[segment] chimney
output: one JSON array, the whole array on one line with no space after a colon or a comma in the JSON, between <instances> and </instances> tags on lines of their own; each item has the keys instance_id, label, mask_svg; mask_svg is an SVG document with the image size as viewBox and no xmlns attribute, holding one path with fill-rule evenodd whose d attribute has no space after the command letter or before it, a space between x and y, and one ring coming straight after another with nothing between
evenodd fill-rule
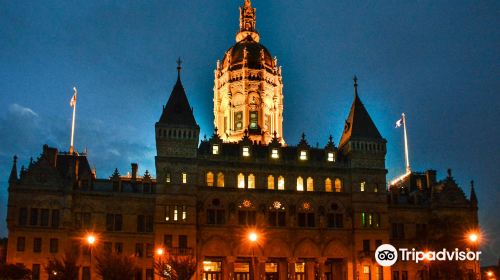
<instances>
[{"instance_id":1,"label":"chimney","mask_svg":"<svg viewBox=\"0 0 500 280\"><path fill-rule=\"evenodd\" d=\"M138 169L138 165L137 163L133 163L131 164L132 170L132 177L131 175L132 180L136 180L137 178Z\"/></svg>"},{"instance_id":2,"label":"chimney","mask_svg":"<svg viewBox=\"0 0 500 280\"><path fill-rule=\"evenodd\" d=\"M427 184L427 186L430 190L436 183L436 170L428 170L424 173L426 174Z\"/></svg>"}]
</instances>

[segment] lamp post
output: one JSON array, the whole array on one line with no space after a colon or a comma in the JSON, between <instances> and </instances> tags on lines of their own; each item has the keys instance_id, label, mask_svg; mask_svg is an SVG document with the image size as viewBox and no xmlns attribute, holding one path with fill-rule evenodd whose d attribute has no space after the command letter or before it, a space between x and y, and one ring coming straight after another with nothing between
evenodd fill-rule
<instances>
[{"instance_id":1,"label":"lamp post","mask_svg":"<svg viewBox=\"0 0 500 280\"><path fill-rule=\"evenodd\" d=\"M248 236L248 238L252 245L252 257L251 261L252 271L252 275L251 280L255 280L255 255L254 251L255 245L258 239L258 237L257 233L253 232L250 232Z\"/></svg>"},{"instance_id":2,"label":"lamp post","mask_svg":"<svg viewBox=\"0 0 500 280\"><path fill-rule=\"evenodd\" d=\"M92 278L92 248L96 241L96 237L92 234L88 234L85 239L89 247L89 270L90 278Z\"/></svg>"},{"instance_id":3,"label":"lamp post","mask_svg":"<svg viewBox=\"0 0 500 280\"><path fill-rule=\"evenodd\" d=\"M479 241L480 241L480 235L478 232L472 231L474 232L470 232L467 236L467 239L471 245L472 250L477 250ZM476 260L475 259L473 268L474 272L474 279L477 279L477 272L476 268L478 260Z\"/></svg>"}]
</instances>

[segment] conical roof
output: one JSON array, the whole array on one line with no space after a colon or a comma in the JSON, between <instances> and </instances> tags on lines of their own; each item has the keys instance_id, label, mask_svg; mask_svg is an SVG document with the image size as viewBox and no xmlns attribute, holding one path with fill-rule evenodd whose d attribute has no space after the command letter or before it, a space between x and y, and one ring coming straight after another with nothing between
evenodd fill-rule
<instances>
[{"instance_id":1,"label":"conical roof","mask_svg":"<svg viewBox=\"0 0 500 280\"><path fill-rule=\"evenodd\" d=\"M383 139L359 97L357 91L357 79L355 79L355 95L354 100L351 107L350 112L346 121L343 133L340 142L339 147L341 147L351 139L365 140L383 140Z\"/></svg>"},{"instance_id":2,"label":"conical roof","mask_svg":"<svg viewBox=\"0 0 500 280\"><path fill-rule=\"evenodd\" d=\"M197 126L197 124L193 114L193 111L190 105L188 100L180 78L180 73L179 73L177 81L174 87L160 118L159 123L163 124L178 125L193 126Z\"/></svg>"}]
</instances>

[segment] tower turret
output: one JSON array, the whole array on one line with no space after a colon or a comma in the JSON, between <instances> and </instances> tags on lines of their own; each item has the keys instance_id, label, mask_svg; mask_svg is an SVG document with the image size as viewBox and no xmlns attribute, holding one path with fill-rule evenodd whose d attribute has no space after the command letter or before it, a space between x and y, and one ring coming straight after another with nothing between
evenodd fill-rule
<instances>
[{"instance_id":1,"label":"tower turret","mask_svg":"<svg viewBox=\"0 0 500 280\"><path fill-rule=\"evenodd\" d=\"M18 179L17 168L17 157L15 154L13 158L13 163L11 171L8 182L11 184L14 183L16 183Z\"/></svg>"},{"instance_id":2,"label":"tower turret","mask_svg":"<svg viewBox=\"0 0 500 280\"><path fill-rule=\"evenodd\" d=\"M199 135L199 127L194 117L192 108L188 100L180 78L181 63L180 58L177 62L178 78L166 105L164 106L161 117L155 126L157 157L183 157L192 158L196 157Z\"/></svg>"}]
</instances>

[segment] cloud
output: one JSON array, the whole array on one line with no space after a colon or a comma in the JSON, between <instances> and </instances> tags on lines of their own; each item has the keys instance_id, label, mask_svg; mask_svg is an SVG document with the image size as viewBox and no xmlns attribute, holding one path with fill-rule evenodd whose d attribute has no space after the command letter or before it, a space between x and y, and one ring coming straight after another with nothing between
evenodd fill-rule
<instances>
[{"instance_id":1,"label":"cloud","mask_svg":"<svg viewBox=\"0 0 500 280\"><path fill-rule=\"evenodd\" d=\"M27 107L24 107L16 103L9 105L9 112L12 114L16 114L25 117L34 117L38 118L39 116L36 112L31 109Z\"/></svg>"}]
</instances>

